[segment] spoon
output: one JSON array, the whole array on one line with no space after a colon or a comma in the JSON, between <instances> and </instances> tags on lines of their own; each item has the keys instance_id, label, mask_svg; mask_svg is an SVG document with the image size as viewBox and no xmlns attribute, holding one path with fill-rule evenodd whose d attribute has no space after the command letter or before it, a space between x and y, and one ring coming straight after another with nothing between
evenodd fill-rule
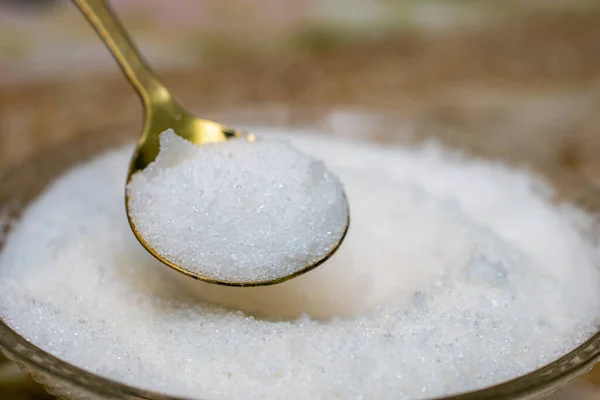
<instances>
[{"instance_id":1,"label":"spoon","mask_svg":"<svg viewBox=\"0 0 600 400\"><path fill-rule=\"evenodd\" d=\"M143 132L132 157L127 177L127 183L131 180L132 175L142 170L155 160L159 152L159 135L168 129L173 129L177 135L197 145L220 142L235 138L244 138L249 141L255 141L254 135L229 128L216 122L197 118L186 111L177 103L161 81L146 64L115 14L105 0L73 0L108 48L131 84L143 101L144 115ZM127 218L134 234L143 247L161 262L181 273L193 278L210 283L232 286L261 286L279 283L308 272L324 262L338 249L346 234L349 224L349 212L346 213L345 229L335 245L317 261L297 269L293 273L276 279L247 282L219 279L202 275L177 265L159 254L147 243L136 229L131 217L128 202L126 201ZM344 207L349 208L344 194Z\"/></svg>"}]
</instances>

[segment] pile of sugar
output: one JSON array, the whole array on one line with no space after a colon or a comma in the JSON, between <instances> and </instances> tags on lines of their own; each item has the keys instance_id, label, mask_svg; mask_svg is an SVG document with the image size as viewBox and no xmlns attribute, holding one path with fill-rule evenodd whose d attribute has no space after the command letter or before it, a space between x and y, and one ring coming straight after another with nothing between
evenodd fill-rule
<instances>
[{"instance_id":1,"label":"pile of sugar","mask_svg":"<svg viewBox=\"0 0 600 400\"><path fill-rule=\"evenodd\" d=\"M30 206L8 238L0 257L0 317L36 345L62 359L100 375L146 389L192 398L232 399L427 398L488 386L521 375L549 362L576 347L596 331L600 304L599 248L582 233L593 225L592 218L570 206L553 205L551 190L531 174L487 161L467 160L434 144L415 149L393 149L296 132L291 138L296 147L323 160L343 180L352 208L353 225L341 249L318 269L280 285L260 288L222 288L187 279L154 260L135 240L127 224L122 199L122 177L132 148L117 149L66 173ZM273 134L267 129L252 129L259 134ZM227 309L209 300L227 303Z\"/></svg>"},{"instance_id":2,"label":"pile of sugar","mask_svg":"<svg viewBox=\"0 0 600 400\"><path fill-rule=\"evenodd\" d=\"M198 147L169 130L160 136L160 152L155 161L142 171L135 174L127 187L130 217L138 233L158 254L177 265L205 277L232 282L259 282L275 280L295 273L322 260L337 247L347 229L348 209L342 185L338 178L326 168L324 163L299 151L287 141L258 139L252 143L242 138Z\"/></svg>"}]
</instances>

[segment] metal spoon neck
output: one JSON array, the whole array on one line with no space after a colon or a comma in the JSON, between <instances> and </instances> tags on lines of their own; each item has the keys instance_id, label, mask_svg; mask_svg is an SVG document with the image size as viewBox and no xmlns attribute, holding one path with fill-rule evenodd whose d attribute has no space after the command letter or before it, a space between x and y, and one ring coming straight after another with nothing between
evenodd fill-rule
<instances>
[{"instance_id":1,"label":"metal spoon neck","mask_svg":"<svg viewBox=\"0 0 600 400\"><path fill-rule=\"evenodd\" d=\"M166 87L144 60L122 24L105 0L72 0L97 32L113 56L131 84L140 96L146 109L155 108L161 105L172 103L173 99Z\"/></svg>"}]
</instances>

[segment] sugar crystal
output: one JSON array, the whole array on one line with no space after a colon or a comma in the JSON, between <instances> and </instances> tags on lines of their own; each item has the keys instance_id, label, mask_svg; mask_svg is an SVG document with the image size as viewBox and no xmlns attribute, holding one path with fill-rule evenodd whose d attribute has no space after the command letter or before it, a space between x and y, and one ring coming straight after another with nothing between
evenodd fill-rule
<instances>
[{"instance_id":1,"label":"sugar crystal","mask_svg":"<svg viewBox=\"0 0 600 400\"><path fill-rule=\"evenodd\" d=\"M348 210L341 182L322 162L299 151L287 141L258 139L253 142L243 139L235 139L224 142L196 146L169 130L162 133L160 139L160 152L154 162L133 176L128 186L129 212L136 229L147 244L163 257L177 265L205 277L233 282L255 282L275 280L295 273L323 259L337 247L346 229L348 218Z\"/></svg>"},{"instance_id":2,"label":"sugar crystal","mask_svg":"<svg viewBox=\"0 0 600 400\"><path fill-rule=\"evenodd\" d=\"M131 147L114 150L71 170L54 182L27 210L10 234L0 256L0 317L34 344L66 361L97 374L141 388L193 399L423 399L481 388L522 375L565 354L596 332L600 306L599 245L585 233L594 219L580 210L553 203L551 190L538 190L546 184L530 173L488 161L465 158L437 145L398 149L298 132L287 136L301 151L323 160L343 180L352 208L352 227L341 249L320 268L283 284L260 288L224 288L191 280L157 262L137 243L127 223L123 202L123 171L127 168ZM253 129L258 135L272 135L269 129Z\"/></svg>"}]
</instances>

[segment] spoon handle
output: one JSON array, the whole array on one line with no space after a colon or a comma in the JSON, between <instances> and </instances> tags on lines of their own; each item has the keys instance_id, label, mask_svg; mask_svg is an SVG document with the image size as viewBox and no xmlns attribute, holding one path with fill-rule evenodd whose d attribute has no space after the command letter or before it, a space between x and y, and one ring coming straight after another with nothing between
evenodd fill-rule
<instances>
[{"instance_id":1,"label":"spoon handle","mask_svg":"<svg viewBox=\"0 0 600 400\"><path fill-rule=\"evenodd\" d=\"M170 96L160 79L155 75L143 59L123 26L109 5L105 0L72 0L96 31L108 48L116 60L130 82L142 99L147 109L159 101L169 100Z\"/></svg>"}]
</instances>

